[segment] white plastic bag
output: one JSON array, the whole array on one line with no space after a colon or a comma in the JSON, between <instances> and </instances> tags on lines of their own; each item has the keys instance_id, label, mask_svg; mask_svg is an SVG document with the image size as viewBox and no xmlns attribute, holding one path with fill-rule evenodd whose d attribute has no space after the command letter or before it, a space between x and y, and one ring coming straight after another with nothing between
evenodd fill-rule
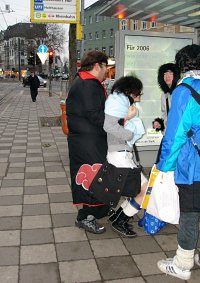
<instances>
[{"instance_id":1,"label":"white plastic bag","mask_svg":"<svg viewBox=\"0 0 200 283\"><path fill-rule=\"evenodd\" d=\"M170 171L166 173L162 172L159 172L155 180L152 190L149 202L147 208L147 212L152 215L163 221L173 224L177 224L179 223L180 211L179 200L178 187L175 185L174 180L174 171Z\"/></svg>"}]
</instances>

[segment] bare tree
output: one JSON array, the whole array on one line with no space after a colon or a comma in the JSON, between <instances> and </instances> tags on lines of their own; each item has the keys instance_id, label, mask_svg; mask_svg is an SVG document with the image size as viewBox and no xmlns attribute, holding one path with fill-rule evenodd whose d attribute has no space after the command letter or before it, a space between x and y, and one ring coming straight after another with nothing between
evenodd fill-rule
<instances>
[{"instance_id":1,"label":"bare tree","mask_svg":"<svg viewBox=\"0 0 200 283\"><path fill-rule=\"evenodd\" d=\"M63 25L55 23L51 23L46 25L46 30L48 37L48 42L45 43L50 47L51 47L56 51L60 53L63 51L63 47L65 40L65 34L66 32L63 26Z\"/></svg>"}]
</instances>

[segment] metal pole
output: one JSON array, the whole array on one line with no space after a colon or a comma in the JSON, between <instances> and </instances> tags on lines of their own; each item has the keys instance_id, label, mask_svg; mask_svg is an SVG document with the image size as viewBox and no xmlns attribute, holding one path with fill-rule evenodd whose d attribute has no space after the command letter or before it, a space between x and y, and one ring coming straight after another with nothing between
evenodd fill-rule
<instances>
[{"instance_id":1,"label":"metal pole","mask_svg":"<svg viewBox=\"0 0 200 283\"><path fill-rule=\"evenodd\" d=\"M81 57L81 59L84 53L84 10L85 0L81 0L81 17L82 33L81 48L80 53Z\"/></svg>"}]
</instances>

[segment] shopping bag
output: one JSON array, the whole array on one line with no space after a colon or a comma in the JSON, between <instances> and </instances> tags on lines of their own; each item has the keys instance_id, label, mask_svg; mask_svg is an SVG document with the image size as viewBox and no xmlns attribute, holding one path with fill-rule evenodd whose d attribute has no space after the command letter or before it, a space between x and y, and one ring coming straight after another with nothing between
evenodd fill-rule
<instances>
[{"instance_id":1,"label":"shopping bag","mask_svg":"<svg viewBox=\"0 0 200 283\"><path fill-rule=\"evenodd\" d=\"M154 216L163 221L173 224L177 224L179 223L180 211L179 200L178 187L175 185L174 180L174 173L175 172L171 171L165 173L160 171L157 176L154 182L151 193L147 208L147 213L148 213Z\"/></svg>"},{"instance_id":2,"label":"shopping bag","mask_svg":"<svg viewBox=\"0 0 200 283\"><path fill-rule=\"evenodd\" d=\"M141 206L141 208L146 209L150 198L150 196L154 182L157 176L160 171L157 168L156 170L156 165L154 164L151 170L151 171L147 187L146 192L143 199Z\"/></svg>"},{"instance_id":3,"label":"shopping bag","mask_svg":"<svg viewBox=\"0 0 200 283\"><path fill-rule=\"evenodd\" d=\"M146 210L144 210L144 214L142 218L138 221L138 225L141 227L143 227L145 232L151 235L153 235L157 233L169 223L167 223L146 212Z\"/></svg>"}]
</instances>

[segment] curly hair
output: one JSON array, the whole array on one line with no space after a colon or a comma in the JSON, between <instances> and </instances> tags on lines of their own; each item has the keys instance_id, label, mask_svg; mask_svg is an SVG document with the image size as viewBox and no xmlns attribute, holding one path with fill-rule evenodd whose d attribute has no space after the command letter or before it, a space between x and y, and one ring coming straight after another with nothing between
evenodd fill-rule
<instances>
[{"instance_id":1,"label":"curly hair","mask_svg":"<svg viewBox=\"0 0 200 283\"><path fill-rule=\"evenodd\" d=\"M158 83L163 92L165 93L169 92L171 94L175 88L179 79L180 79L180 71L178 67L174 64L172 63L168 63L160 66L158 70L158 78L157 76ZM168 86L164 80L164 73L168 71L171 71L173 74L173 79L171 87Z\"/></svg>"},{"instance_id":2,"label":"curly hair","mask_svg":"<svg viewBox=\"0 0 200 283\"><path fill-rule=\"evenodd\" d=\"M177 65L181 70L183 72L190 70L199 70L200 68L200 46L195 44L191 44L193 45L188 45L184 47L176 53L175 60Z\"/></svg>"},{"instance_id":3,"label":"curly hair","mask_svg":"<svg viewBox=\"0 0 200 283\"><path fill-rule=\"evenodd\" d=\"M118 93L122 93L126 96L130 96L128 95L133 94L136 96L142 95L141 94L141 92L143 88L143 85L141 81L137 78L133 76L126 76L119 78L114 84L112 87L111 92L112 94L114 91Z\"/></svg>"},{"instance_id":4,"label":"curly hair","mask_svg":"<svg viewBox=\"0 0 200 283\"><path fill-rule=\"evenodd\" d=\"M91 71L96 63L100 63L98 64L104 63L108 64L108 56L104 53L100 51L92 50L85 54L81 60L81 67L79 71Z\"/></svg>"}]
</instances>

